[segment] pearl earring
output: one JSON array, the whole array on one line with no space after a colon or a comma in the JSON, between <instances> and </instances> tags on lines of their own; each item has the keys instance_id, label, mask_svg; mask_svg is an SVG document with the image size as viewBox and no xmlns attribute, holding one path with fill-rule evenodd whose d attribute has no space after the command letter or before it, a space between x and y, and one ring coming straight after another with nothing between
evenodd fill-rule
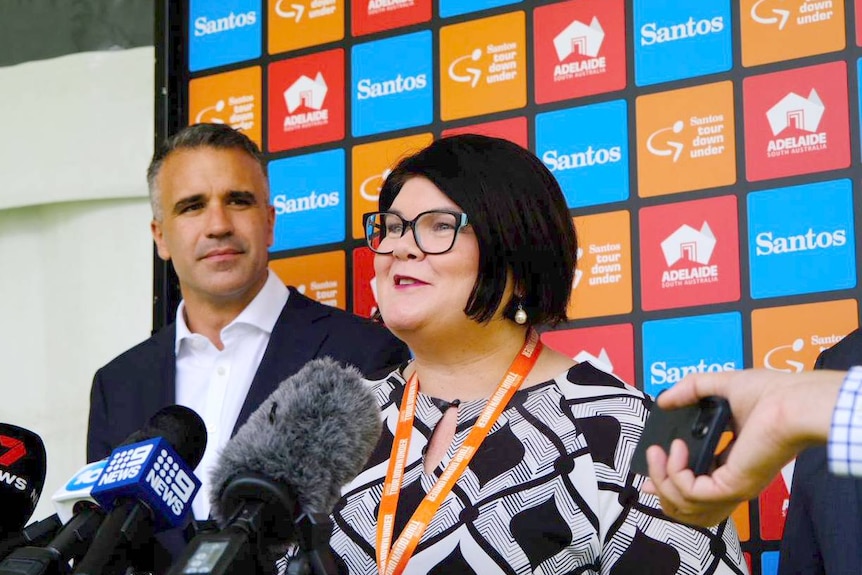
<instances>
[{"instance_id":1,"label":"pearl earring","mask_svg":"<svg viewBox=\"0 0 862 575\"><path fill-rule=\"evenodd\" d=\"M524 309L522 300L518 300L517 309L514 315L514 321L520 325L524 325L527 321L528 317L526 312Z\"/></svg>"}]
</instances>

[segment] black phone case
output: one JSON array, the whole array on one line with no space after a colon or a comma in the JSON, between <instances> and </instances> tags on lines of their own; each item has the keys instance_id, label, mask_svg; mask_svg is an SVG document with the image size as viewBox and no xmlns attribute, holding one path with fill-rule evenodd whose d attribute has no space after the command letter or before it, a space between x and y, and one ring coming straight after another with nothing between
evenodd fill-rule
<instances>
[{"instance_id":1,"label":"black phone case","mask_svg":"<svg viewBox=\"0 0 862 575\"><path fill-rule=\"evenodd\" d=\"M648 475L648 468L646 460L646 449L652 445L660 445L667 453L674 438L684 439L688 448L689 454L688 466L697 475L703 475L710 471L714 458L715 452L722 434L726 430L730 417L730 409L726 399L718 397L703 398L697 405L670 410L664 410L653 404L642 435L634 451L630 470L643 475Z\"/></svg>"}]
</instances>

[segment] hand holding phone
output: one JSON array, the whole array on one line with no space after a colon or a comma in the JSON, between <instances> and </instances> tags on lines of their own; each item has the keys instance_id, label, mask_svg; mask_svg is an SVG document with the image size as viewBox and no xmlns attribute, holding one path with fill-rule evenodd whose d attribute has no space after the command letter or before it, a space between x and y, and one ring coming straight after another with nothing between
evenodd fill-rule
<instances>
[{"instance_id":1,"label":"hand holding phone","mask_svg":"<svg viewBox=\"0 0 862 575\"><path fill-rule=\"evenodd\" d=\"M686 442L689 454L688 467L697 475L703 475L711 470L715 457L715 452L722 434L726 430L731 414L730 406L724 398L714 396L701 399L698 404L671 410L663 410L654 402L646 422L643 432L634 452L630 470L645 476L649 474L646 459L646 449L652 445L659 445L668 453L673 439L679 438Z\"/></svg>"}]
</instances>

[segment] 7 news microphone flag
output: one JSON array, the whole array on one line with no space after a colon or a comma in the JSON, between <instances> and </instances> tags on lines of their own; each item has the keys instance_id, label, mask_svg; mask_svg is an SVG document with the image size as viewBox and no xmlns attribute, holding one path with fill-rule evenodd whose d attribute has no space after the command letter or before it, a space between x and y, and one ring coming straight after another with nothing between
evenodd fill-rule
<instances>
[{"instance_id":1,"label":"7 news microphone flag","mask_svg":"<svg viewBox=\"0 0 862 575\"><path fill-rule=\"evenodd\" d=\"M44 483L46 468L46 455L43 441L36 433L12 424L0 423L0 511L0 539L6 539L22 529L30 518L40 497Z\"/></svg>"}]
</instances>

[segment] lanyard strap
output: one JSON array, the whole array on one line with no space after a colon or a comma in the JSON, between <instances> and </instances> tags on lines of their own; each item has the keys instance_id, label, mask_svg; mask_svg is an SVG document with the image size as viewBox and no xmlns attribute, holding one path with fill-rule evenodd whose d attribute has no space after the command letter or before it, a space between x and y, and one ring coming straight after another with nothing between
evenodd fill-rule
<instances>
[{"instance_id":1,"label":"lanyard strap","mask_svg":"<svg viewBox=\"0 0 862 575\"><path fill-rule=\"evenodd\" d=\"M471 459L510 400L534 365L543 347L536 331L530 330L522 348L514 360L460 448L449 462L441 475L419 505L393 546L392 541L396 511L409 449L419 385L418 378L415 373L407 383L398 419L378 515L377 536L377 560L379 575L400 575L421 538L428 524L454 485L467 467Z\"/></svg>"}]
</instances>

